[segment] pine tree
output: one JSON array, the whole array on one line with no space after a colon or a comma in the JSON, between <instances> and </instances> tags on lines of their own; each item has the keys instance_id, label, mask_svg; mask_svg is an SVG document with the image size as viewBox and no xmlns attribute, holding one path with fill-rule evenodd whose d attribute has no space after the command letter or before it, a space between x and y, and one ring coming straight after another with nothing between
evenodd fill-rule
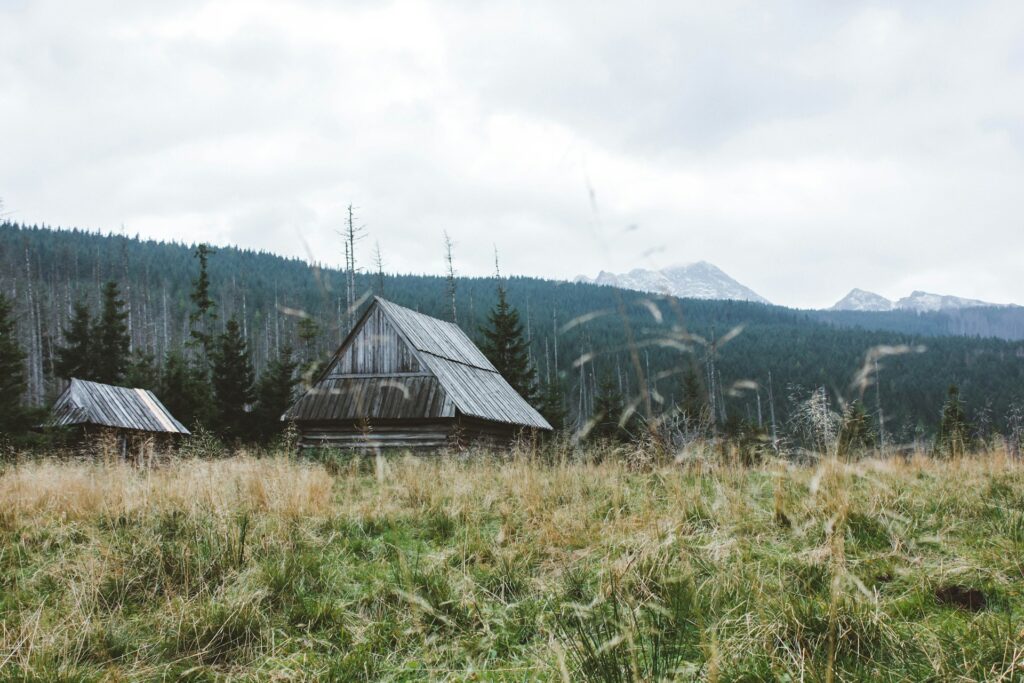
<instances>
[{"instance_id":1,"label":"pine tree","mask_svg":"<svg viewBox=\"0 0 1024 683\"><path fill-rule=\"evenodd\" d=\"M212 381L215 403L216 425L220 432L230 438L247 438L251 436L249 432L250 418L249 411L255 399L253 365L237 319L231 318L226 324L224 332L217 339L212 372Z\"/></svg>"},{"instance_id":2,"label":"pine tree","mask_svg":"<svg viewBox=\"0 0 1024 683\"><path fill-rule=\"evenodd\" d=\"M199 261L200 272L197 279L193 281L193 287L189 297L194 309L189 314L190 336L189 346L200 348L208 360L211 355L214 339L212 330L213 324L217 317L215 310L215 303L210 296L210 281L208 273L208 258L216 252L205 244L199 244L193 256Z\"/></svg>"},{"instance_id":3,"label":"pine tree","mask_svg":"<svg viewBox=\"0 0 1024 683\"><path fill-rule=\"evenodd\" d=\"M3 293L0 293L0 435L18 436L26 432L30 425L31 412L21 403L27 388L27 379L25 365L26 355L17 341L13 313L13 306Z\"/></svg>"},{"instance_id":4,"label":"pine tree","mask_svg":"<svg viewBox=\"0 0 1024 683\"><path fill-rule=\"evenodd\" d=\"M957 385L951 385L948 390L946 402L944 406L936 442L937 449L940 453L953 457L959 457L966 453L969 442L969 436L971 431Z\"/></svg>"},{"instance_id":5,"label":"pine tree","mask_svg":"<svg viewBox=\"0 0 1024 683\"><path fill-rule=\"evenodd\" d=\"M127 324L127 313L124 309L125 303L121 298L117 282L109 281L103 286L100 318L96 321L93 336L95 347L94 365L96 381L109 384L118 384L123 378L128 365L130 341Z\"/></svg>"},{"instance_id":6,"label":"pine tree","mask_svg":"<svg viewBox=\"0 0 1024 683\"><path fill-rule=\"evenodd\" d=\"M296 373L299 364L294 360L291 348L285 347L278 358L271 360L256 387L257 402L254 414L257 433L265 440L279 434L284 426L280 419L282 415L291 405L295 386L298 379Z\"/></svg>"},{"instance_id":7,"label":"pine tree","mask_svg":"<svg viewBox=\"0 0 1024 683\"><path fill-rule=\"evenodd\" d=\"M530 365L523 330L518 311L508 303L504 286L498 285L498 302L488 315L489 327L480 329L485 338L481 347L483 352L503 377L523 398L532 403L535 399L535 382L533 369Z\"/></svg>"},{"instance_id":8,"label":"pine tree","mask_svg":"<svg viewBox=\"0 0 1024 683\"><path fill-rule=\"evenodd\" d=\"M68 326L63 332L65 345L57 349L54 371L57 376L65 379L76 378L88 380L95 379L93 327L90 311L87 305L83 302L76 302L73 307L73 314Z\"/></svg>"},{"instance_id":9,"label":"pine tree","mask_svg":"<svg viewBox=\"0 0 1024 683\"><path fill-rule=\"evenodd\" d=\"M158 395L161 401L176 418L190 429L210 424L213 411L213 402L209 383L205 371L194 366L178 349L169 352L166 358L160 380Z\"/></svg>"}]
</instances>

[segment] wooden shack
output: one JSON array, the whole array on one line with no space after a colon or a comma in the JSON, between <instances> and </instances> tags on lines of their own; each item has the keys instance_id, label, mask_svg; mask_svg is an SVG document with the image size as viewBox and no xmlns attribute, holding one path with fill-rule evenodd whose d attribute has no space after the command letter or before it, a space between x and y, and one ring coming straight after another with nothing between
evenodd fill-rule
<instances>
[{"instance_id":1,"label":"wooden shack","mask_svg":"<svg viewBox=\"0 0 1024 683\"><path fill-rule=\"evenodd\" d=\"M550 424L511 387L494 366L457 325L427 316L376 297L311 387L281 418L296 423L303 447L334 447L347 449L386 448L429 450L455 445L506 445L525 430L551 430Z\"/></svg>"},{"instance_id":2,"label":"wooden shack","mask_svg":"<svg viewBox=\"0 0 1024 683\"><path fill-rule=\"evenodd\" d=\"M113 437L122 457L142 458L146 445L191 433L167 409L150 390L121 387L73 378L55 402L45 427L59 427L77 430L80 436L87 437L105 434Z\"/></svg>"}]
</instances>

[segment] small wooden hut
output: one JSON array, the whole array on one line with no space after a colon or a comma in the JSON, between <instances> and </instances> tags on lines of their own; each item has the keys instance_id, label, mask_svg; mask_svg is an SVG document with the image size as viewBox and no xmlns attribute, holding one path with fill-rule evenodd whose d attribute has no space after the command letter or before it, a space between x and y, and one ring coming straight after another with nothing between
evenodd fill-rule
<instances>
[{"instance_id":1,"label":"small wooden hut","mask_svg":"<svg viewBox=\"0 0 1024 683\"><path fill-rule=\"evenodd\" d=\"M45 426L77 429L83 437L107 434L114 436L121 456L142 457L144 445L191 433L167 409L150 390L121 387L72 378L68 386L55 402Z\"/></svg>"},{"instance_id":2,"label":"small wooden hut","mask_svg":"<svg viewBox=\"0 0 1024 683\"><path fill-rule=\"evenodd\" d=\"M513 389L492 364L457 325L427 316L376 297L311 387L281 418L296 423L303 447L335 447L348 449L387 448L430 450L452 445L506 445L524 430L552 430L548 422Z\"/></svg>"}]
</instances>

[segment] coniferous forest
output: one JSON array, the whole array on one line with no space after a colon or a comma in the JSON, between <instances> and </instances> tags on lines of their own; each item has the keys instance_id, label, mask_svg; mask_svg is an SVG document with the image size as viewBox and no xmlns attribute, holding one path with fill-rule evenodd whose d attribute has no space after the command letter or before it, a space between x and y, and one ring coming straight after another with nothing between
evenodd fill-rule
<instances>
[{"instance_id":1,"label":"coniferous forest","mask_svg":"<svg viewBox=\"0 0 1024 683\"><path fill-rule=\"evenodd\" d=\"M70 376L153 389L181 421L242 440L270 438L281 427L273 423L305 381L330 356L371 296L379 295L400 304L459 324L484 350L515 349L502 367L516 375L514 384L555 423L574 429L617 406L639 416L677 413L731 433L751 432L796 439L806 438L800 422L816 401L833 414L860 414L870 437L900 443L933 438L940 428L950 386L956 386L973 433L982 437L1020 428L1024 388L1024 342L939 334L943 328L920 316L895 317L833 316L753 303L662 298L606 287L522 277L469 278L385 273L361 245L338 246L348 252L344 272L266 253L233 248L156 242L123 236L10 224L0 225L0 284L14 341L7 366L25 369L17 386L24 411L47 406ZM611 425L611 432L631 428L627 419ZM597 431L608 431L606 421L596 420Z\"/></svg>"}]
</instances>

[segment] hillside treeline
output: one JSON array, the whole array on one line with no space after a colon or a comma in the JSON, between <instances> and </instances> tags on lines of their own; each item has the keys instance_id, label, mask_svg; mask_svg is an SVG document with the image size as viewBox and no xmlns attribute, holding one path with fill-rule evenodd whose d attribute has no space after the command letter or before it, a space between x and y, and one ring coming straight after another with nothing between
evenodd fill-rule
<instances>
[{"instance_id":1,"label":"hillside treeline","mask_svg":"<svg viewBox=\"0 0 1024 683\"><path fill-rule=\"evenodd\" d=\"M665 415L687 405L687 417L718 428L794 437L812 402L822 396L826 410L838 415L855 403L874 433L895 443L931 436L938 429L950 385L958 385L967 416L981 434L1014 428L1024 394L1024 342L845 328L819 321L813 314L760 304L653 297L600 286L517 277L502 279L509 303L519 313L527 357L537 383L535 401L556 394L567 425L578 427L611 406L634 407L637 415ZM195 246L7 223L0 225L0 291L12 302L16 339L26 355L26 403L43 406L64 386L57 362L78 308L100 317L107 283L117 283L131 358L149 359L157 379L178 358L213 352L197 335L195 288L200 269ZM210 344L230 332L245 349L256 385L289 348L298 367L308 369L331 355L369 297L376 294L439 318L451 319L453 304L460 326L479 343L498 298L498 279L387 274L370 263L369 249L359 245L353 274L271 254L226 247L209 253L207 294L212 315L204 323Z\"/></svg>"}]
</instances>

